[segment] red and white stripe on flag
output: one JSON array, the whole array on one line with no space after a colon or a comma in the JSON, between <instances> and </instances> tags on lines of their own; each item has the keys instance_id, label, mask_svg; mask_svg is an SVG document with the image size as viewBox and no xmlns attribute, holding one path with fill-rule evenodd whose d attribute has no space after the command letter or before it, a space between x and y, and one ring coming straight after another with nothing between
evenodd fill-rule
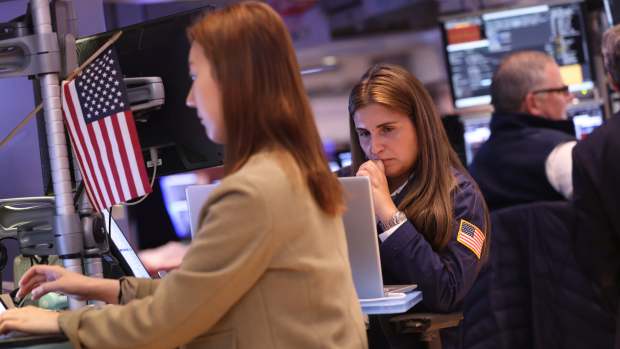
<instances>
[{"instance_id":1,"label":"red and white stripe on flag","mask_svg":"<svg viewBox=\"0 0 620 349\"><path fill-rule=\"evenodd\" d=\"M95 115L92 111L92 101L89 105L86 99L90 100L95 98L97 85L87 86L86 79L82 81L76 79L69 82L64 82L62 88L62 102L64 119L68 128L73 150L76 155L81 173L85 183L87 194L94 208L98 212L115 204L121 203L146 194L152 191L149 181L136 131L135 123L125 95L119 94L126 93L124 86L115 88L119 93L109 91L110 101L116 100L121 106L125 106L124 110L114 110L114 108L105 108L107 100L101 99L99 106L101 114ZM102 113L107 110L114 111L108 115ZM89 88L92 89L92 96L88 95ZM102 73L94 70L92 74ZM82 87L78 88L78 82Z\"/></svg>"},{"instance_id":2,"label":"red and white stripe on flag","mask_svg":"<svg viewBox=\"0 0 620 349\"><path fill-rule=\"evenodd\" d=\"M480 259L485 239L485 234L475 225L461 218L457 237L457 241L459 242L470 250Z\"/></svg>"}]
</instances>

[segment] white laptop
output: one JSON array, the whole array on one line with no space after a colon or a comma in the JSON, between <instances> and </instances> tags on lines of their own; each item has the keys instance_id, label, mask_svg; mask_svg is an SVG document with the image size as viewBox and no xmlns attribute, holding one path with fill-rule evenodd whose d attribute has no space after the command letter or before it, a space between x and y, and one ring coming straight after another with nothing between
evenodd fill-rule
<instances>
[{"instance_id":1,"label":"white laptop","mask_svg":"<svg viewBox=\"0 0 620 349\"><path fill-rule=\"evenodd\" d=\"M190 227L192 238L197 231L199 222L199 216L202 209L207 200L210 193L216 188L218 184L207 184L205 185L194 185L186 187L186 192L188 212L190 217Z\"/></svg>"},{"instance_id":2,"label":"white laptop","mask_svg":"<svg viewBox=\"0 0 620 349\"><path fill-rule=\"evenodd\" d=\"M370 299L388 297L388 293L408 292L416 288L416 285L404 285L384 286L381 271L377 231L370 184L368 177L344 177L339 179L343 186L347 210L345 212L343 218L353 278L359 299ZM200 212L210 193L217 187L217 183L207 185L194 185L186 188L187 202L192 236L197 232Z\"/></svg>"},{"instance_id":3,"label":"white laptop","mask_svg":"<svg viewBox=\"0 0 620 349\"><path fill-rule=\"evenodd\" d=\"M369 177L343 177L339 178L344 190L346 209L343 217L353 278L359 299L370 299L388 297L393 294L412 291L417 285L396 285L384 286L382 277L377 230Z\"/></svg>"}]
</instances>

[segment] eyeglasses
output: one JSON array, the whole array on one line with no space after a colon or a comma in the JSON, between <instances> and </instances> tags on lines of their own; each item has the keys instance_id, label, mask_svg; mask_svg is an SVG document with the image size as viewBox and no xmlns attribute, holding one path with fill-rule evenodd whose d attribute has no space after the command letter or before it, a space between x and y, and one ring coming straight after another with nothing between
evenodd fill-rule
<instances>
[{"instance_id":1,"label":"eyeglasses","mask_svg":"<svg viewBox=\"0 0 620 349\"><path fill-rule=\"evenodd\" d=\"M563 86L554 88L550 88L542 89L532 91L530 92L534 94L547 93L560 93L566 95L570 94L569 87L570 86L564 85Z\"/></svg>"}]
</instances>

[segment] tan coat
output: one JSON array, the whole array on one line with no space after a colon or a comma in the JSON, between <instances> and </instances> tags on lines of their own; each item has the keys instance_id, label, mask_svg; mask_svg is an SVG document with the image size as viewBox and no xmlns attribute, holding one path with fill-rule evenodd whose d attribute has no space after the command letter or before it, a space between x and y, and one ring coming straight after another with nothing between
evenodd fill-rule
<instances>
[{"instance_id":1,"label":"tan coat","mask_svg":"<svg viewBox=\"0 0 620 349\"><path fill-rule=\"evenodd\" d=\"M366 334L350 271L342 218L326 216L318 207L305 185L301 185L295 165L272 152L254 155L243 168L226 178L210 196L201 214L201 225L179 269L170 273L161 280L141 280L128 277L122 284L122 306L109 305L100 310L89 308L62 313L58 322L75 347L100 348L173 348L186 344L186 348L278 348L287 349L310 348L366 348Z\"/></svg>"}]
</instances>

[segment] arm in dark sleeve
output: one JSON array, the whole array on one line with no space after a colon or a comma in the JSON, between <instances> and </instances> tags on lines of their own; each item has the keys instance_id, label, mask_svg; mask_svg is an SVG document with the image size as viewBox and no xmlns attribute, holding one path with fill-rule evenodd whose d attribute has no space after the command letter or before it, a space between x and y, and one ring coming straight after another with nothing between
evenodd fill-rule
<instances>
[{"instance_id":1,"label":"arm in dark sleeve","mask_svg":"<svg viewBox=\"0 0 620 349\"><path fill-rule=\"evenodd\" d=\"M414 226L410 220L406 222L381 244L380 249L382 267L393 276L399 284L417 284L423 295L423 302L431 311L446 312L457 311L476 278L480 268L480 259L467 247L457 240L457 235L461 218L483 229L484 225L484 208L482 196L470 181L465 181L455 195L454 210L455 216L452 239L445 248L438 252L434 251L431 245Z\"/></svg>"}]
</instances>

